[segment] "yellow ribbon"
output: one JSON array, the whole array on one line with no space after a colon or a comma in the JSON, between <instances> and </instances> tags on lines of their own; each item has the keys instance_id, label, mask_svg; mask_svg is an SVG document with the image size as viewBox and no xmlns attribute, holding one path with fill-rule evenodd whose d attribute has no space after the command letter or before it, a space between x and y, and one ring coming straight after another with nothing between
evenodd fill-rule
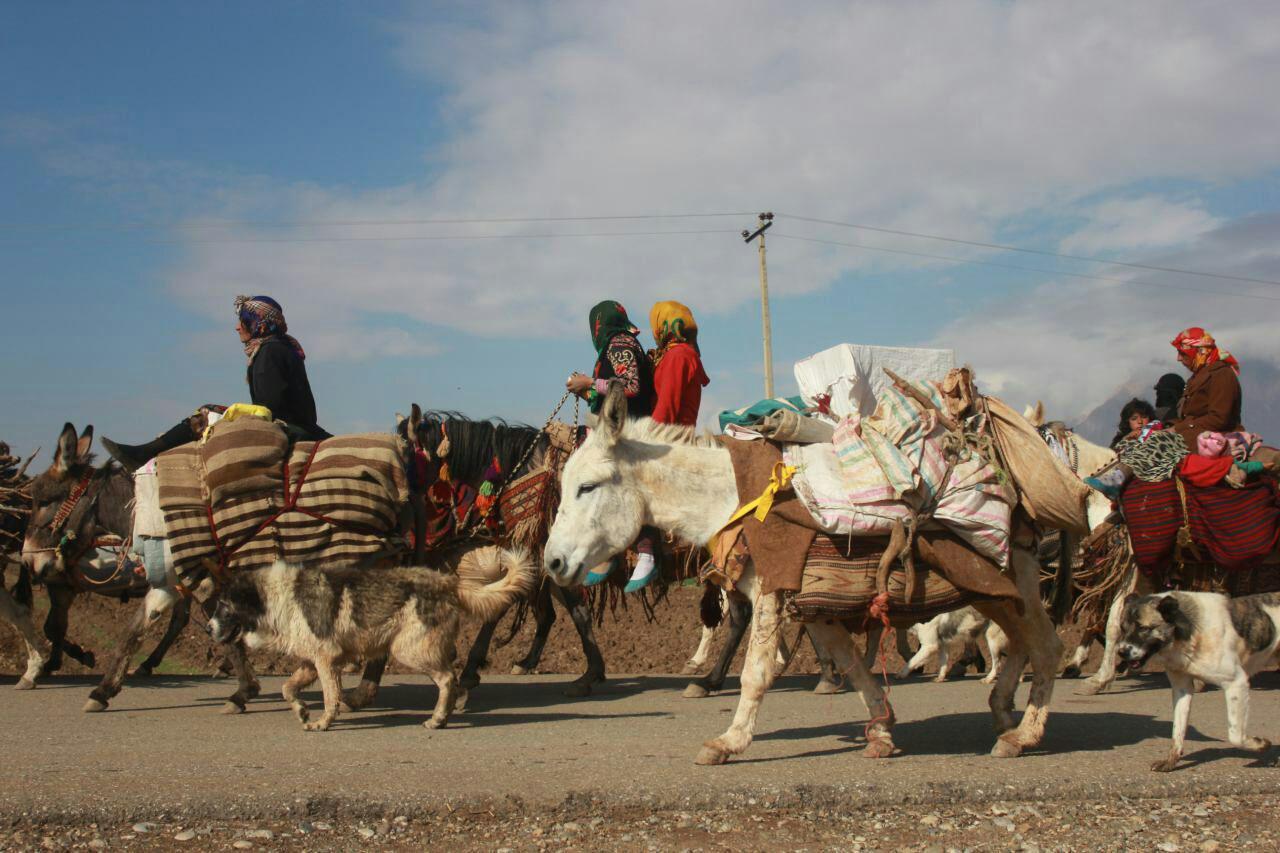
<instances>
[{"instance_id":1,"label":"yellow ribbon","mask_svg":"<svg viewBox=\"0 0 1280 853\"><path fill-rule=\"evenodd\" d=\"M234 403L223 412L217 423L230 422L247 417L257 418L270 422L273 418L271 410L264 406L247 403ZM207 441L216 423L208 425L200 441Z\"/></svg>"},{"instance_id":2,"label":"yellow ribbon","mask_svg":"<svg viewBox=\"0 0 1280 853\"><path fill-rule=\"evenodd\" d=\"M719 536L726 529L749 514L753 514L757 521L763 522L771 510L778 492L787 488L797 468L778 461L773 467L768 484L760 496L739 508L729 520L708 541L707 548L713 550Z\"/></svg>"}]
</instances>

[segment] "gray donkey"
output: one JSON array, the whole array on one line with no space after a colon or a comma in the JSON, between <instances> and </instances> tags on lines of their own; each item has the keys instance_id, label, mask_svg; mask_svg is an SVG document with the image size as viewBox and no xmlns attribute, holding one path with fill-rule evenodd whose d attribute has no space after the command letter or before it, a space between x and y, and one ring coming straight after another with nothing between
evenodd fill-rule
<instances>
[{"instance_id":1,"label":"gray donkey","mask_svg":"<svg viewBox=\"0 0 1280 853\"><path fill-rule=\"evenodd\" d=\"M154 585L132 572L109 566L105 572L92 572L86 560L100 531L127 540L133 527L133 476L111 463L95 468L90 451L94 429L89 425L78 438L73 424L67 423L60 434L51 467L31 481L32 507L22 554L24 566L36 580L48 586L51 605L44 631L54 647L42 675L58 670L63 652L89 668L96 664L93 654L66 640L69 608L79 592L144 597L144 602L106 669L102 682L93 690L84 710L101 712L121 688L128 665L148 628L172 610L164 638L135 674L151 674L189 619L189 601L178 593L171 567L162 584ZM237 644L226 649L239 680L238 691L228 698L227 711L239 711L260 692L242 645Z\"/></svg>"}]
</instances>

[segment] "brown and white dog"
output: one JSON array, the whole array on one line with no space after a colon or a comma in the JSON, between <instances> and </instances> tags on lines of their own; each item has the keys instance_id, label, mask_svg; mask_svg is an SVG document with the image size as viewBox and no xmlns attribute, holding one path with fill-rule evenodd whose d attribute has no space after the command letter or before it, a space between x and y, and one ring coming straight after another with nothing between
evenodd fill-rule
<instances>
[{"instance_id":1,"label":"brown and white dog","mask_svg":"<svg viewBox=\"0 0 1280 853\"><path fill-rule=\"evenodd\" d=\"M339 569L291 566L278 562L273 567L236 573L221 594L207 630L217 642L233 642L242 636L250 647L266 647L306 660L281 690L307 731L328 730L340 710L342 665L356 660L392 656L411 669L429 674L439 689L439 697L426 728L444 727L461 693L453 669L461 613L487 621L497 617L532 586L535 571L526 553L489 546L469 550L455 575L417 567L372 567ZM320 719L310 723L308 710L297 694L318 678L323 691L325 711ZM483 585L469 578L495 576L504 569L505 577Z\"/></svg>"},{"instance_id":2,"label":"brown and white dog","mask_svg":"<svg viewBox=\"0 0 1280 853\"><path fill-rule=\"evenodd\" d=\"M1118 655L1136 670L1151 659L1163 664L1173 692L1173 741L1168 757L1154 764L1152 769L1163 773L1174 769L1181 759L1195 680L1219 686L1225 694L1229 743L1252 752L1265 752L1271 745L1268 740L1246 736L1250 677L1276 660L1280 637L1280 594L1274 593L1235 598L1212 593L1171 592L1145 596L1129 595L1124 602Z\"/></svg>"},{"instance_id":3,"label":"brown and white dog","mask_svg":"<svg viewBox=\"0 0 1280 853\"><path fill-rule=\"evenodd\" d=\"M938 671L934 681L941 682L946 680L951 666L957 662L962 663L961 673L967 668L967 662L976 656L978 665L982 664L982 655L976 644L978 637L985 633L991 658L990 668L982 683L992 684L998 675L1002 656L1007 651L1008 641L1006 635L997 625L972 607L965 608L940 614L927 622L916 624L909 629L908 634L914 636L919 644L918 650L901 668L898 678L906 678L914 671L921 669L936 655Z\"/></svg>"}]
</instances>

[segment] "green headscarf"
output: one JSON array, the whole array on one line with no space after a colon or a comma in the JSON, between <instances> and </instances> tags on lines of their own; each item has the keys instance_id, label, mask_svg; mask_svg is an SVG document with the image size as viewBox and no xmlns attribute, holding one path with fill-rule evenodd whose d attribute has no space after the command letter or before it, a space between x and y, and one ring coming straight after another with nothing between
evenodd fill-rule
<instances>
[{"instance_id":1,"label":"green headscarf","mask_svg":"<svg viewBox=\"0 0 1280 853\"><path fill-rule=\"evenodd\" d=\"M624 307L616 301L608 300L599 303L590 310L589 321L593 344L599 356L603 356L610 341L616 334L627 333L635 336L639 336L639 329L632 324L627 315Z\"/></svg>"}]
</instances>

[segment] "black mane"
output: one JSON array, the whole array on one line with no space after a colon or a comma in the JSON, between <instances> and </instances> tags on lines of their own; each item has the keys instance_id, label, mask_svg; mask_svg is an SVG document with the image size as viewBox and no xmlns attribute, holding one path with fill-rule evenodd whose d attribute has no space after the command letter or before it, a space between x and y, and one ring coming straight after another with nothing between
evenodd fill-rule
<instances>
[{"instance_id":1,"label":"black mane","mask_svg":"<svg viewBox=\"0 0 1280 853\"><path fill-rule=\"evenodd\" d=\"M475 420L455 411L425 411L417 431L420 444L435 457L446 432L449 440L449 451L444 460L449 466L451 478L456 481L478 484L492 461L496 457L505 479L517 473L513 470L540 436L536 428L522 424L512 424L500 418Z\"/></svg>"}]
</instances>

